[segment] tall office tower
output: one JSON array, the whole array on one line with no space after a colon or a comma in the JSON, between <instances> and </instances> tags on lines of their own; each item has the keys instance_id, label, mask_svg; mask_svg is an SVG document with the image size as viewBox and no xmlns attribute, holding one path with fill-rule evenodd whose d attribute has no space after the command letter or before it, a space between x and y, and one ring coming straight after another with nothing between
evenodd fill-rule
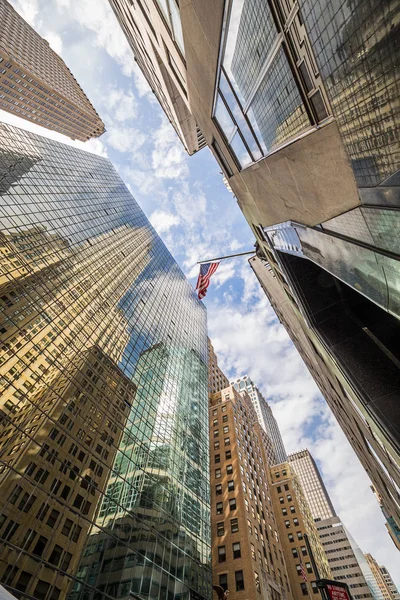
<instances>
[{"instance_id":1,"label":"tall office tower","mask_svg":"<svg viewBox=\"0 0 400 600\"><path fill-rule=\"evenodd\" d=\"M399 600L400 596L398 591L390 575L385 566L379 566L377 562L371 554L367 553L365 557L382 594L384 600Z\"/></svg>"},{"instance_id":2,"label":"tall office tower","mask_svg":"<svg viewBox=\"0 0 400 600\"><path fill-rule=\"evenodd\" d=\"M359 600L363 598L374 598L374 600L383 600L378 596L374 596L367 582L357 554L363 556L357 545L336 514L316 464L308 449L289 454L288 461L297 477L301 486L315 522L319 536L330 566L334 579L348 583L354 600Z\"/></svg>"},{"instance_id":3,"label":"tall office tower","mask_svg":"<svg viewBox=\"0 0 400 600\"><path fill-rule=\"evenodd\" d=\"M271 440L273 445L277 463L281 463L287 461L287 456L279 428L271 408L257 387L252 381L248 375L245 375L231 383L239 393L245 392L249 395L254 407L261 426L268 435Z\"/></svg>"},{"instance_id":4,"label":"tall office tower","mask_svg":"<svg viewBox=\"0 0 400 600\"><path fill-rule=\"evenodd\" d=\"M332 3L328 0L220 0L200 2L189 0L180 3L180 19L185 55L185 68L178 91L214 154L258 242L258 254L275 276L275 282L257 266L264 288L274 307L281 293L289 303L287 310L294 325L288 330L293 340L296 321L312 343L300 352L312 355L315 379L328 378L326 398L357 453L367 455L363 463L383 501L387 514L400 528L400 511L395 485L400 486L400 412L396 410L400 389L399 350L400 318L398 282L400 275L399 227L400 223L397 164L399 110L397 26L399 15L399 0L373 1L366 6L364 0ZM134 31L139 43L142 23L147 32L139 56L145 56L154 68L172 69L174 63L164 51L166 21L162 21L163 6L175 15L179 9L176 0L131 3L126 0L111 0L120 7L118 15L125 30ZM162 65L155 62L154 48Z\"/></svg>"},{"instance_id":5,"label":"tall office tower","mask_svg":"<svg viewBox=\"0 0 400 600\"><path fill-rule=\"evenodd\" d=\"M311 595L320 598L321 594L315 581L320 578L332 579L331 570L317 531L310 508L297 477L288 462L270 467L272 485L271 494L278 528L284 551L292 593L295 600L302 600L303 596ZM306 533L318 572L314 571L304 537ZM307 574L307 581L303 580L302 565Z\"/></svg>"},{"instance_id":6,"label":"tall office tower","mask_svg":"<svg viewBox=\"0 0 400 600\"><path fill-rule=\"evenodd\" d=\"M72 138L84 141L102 134L105 130L104 124L63 60L50 48L49 43L38 34L12 7L7 0L0 0L0 109Z\"/></svg>"},{"instance_id":7,"label":"tall office tower","mask_svg":"<svg viewBox=\"0 0 400 600\"><path fill-rule=\"evenodd\" d=\"M288 455L288 461L299 478L314 519L317 520L325 519L337 516L317 466L313 458L308 449L305 449Z\"/></svg>"},{"instance_id":8,"label":"tall office tower","mask_svg":"<svg viewBox=\"0 0 400 600\"><path fill-rule=\"evenodd\" d=\"M218 360L216 355L212 344L210 339L208 337L208 365L209 369L208 382L208 388L209 394L217 392L229 386L229 381L218 365Z\"/></svg>"},{"instance_id":9,"label":"tall office tower","mask_svg":"<svg viewBox=\"0 0 400 600\"><path fill-rule=\"evenodd\" d=\"M52 599L99 597L114 599L139 594L142 599L154 596L211 599L208 446L207 343L205 310L186 279L108 160L2 124L0 128L1 233L0 238L0 421L0 583L19 598ZM17 170L9 170L14 151Z\"/></svg>"},{"instance_id":10,"label":"tall office tower","mask_svg":"<svg viewBox=\"0 0 400 600\"><path fill-rule=\"evenodd\" d=\"M248 395L238 393L232 385L210 395L210 451L211 485L212 561L213 583L229 590L230 600L245 598L258 599L270 597L274 600L292 599L282 546L282 541L279 535L271 497L269 467L274 456L271 442L259 423L252 403Z\"/></svg>"}]
</instances>

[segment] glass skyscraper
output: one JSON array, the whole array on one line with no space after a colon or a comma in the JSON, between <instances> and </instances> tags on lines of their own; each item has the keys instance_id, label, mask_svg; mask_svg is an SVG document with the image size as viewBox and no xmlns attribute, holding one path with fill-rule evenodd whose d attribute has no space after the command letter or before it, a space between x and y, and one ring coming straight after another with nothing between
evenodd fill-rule
<instances>
[{"instance_id":1,"label":"glass skyscraper","mask_svg":"<svg viewBox=\"0 0 400 600\"><path fill-rule=\"evenodd\" d=\"M0 582L17 597L44 600L102 598L207 599L211 598L208 462L207 354L206 313L185 277L108 160L14 128L0 124L0 442Z\"/></svg>"}]
</instances>

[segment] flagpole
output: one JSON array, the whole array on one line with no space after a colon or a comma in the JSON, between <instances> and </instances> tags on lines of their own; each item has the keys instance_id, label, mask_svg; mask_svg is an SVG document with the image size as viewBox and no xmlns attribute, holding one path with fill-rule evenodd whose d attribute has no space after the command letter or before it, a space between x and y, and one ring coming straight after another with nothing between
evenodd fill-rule
<instances>
[{"instance_id":1,"label":"flagpole","mask_svg":"<svg viewBox=\"0 0 400 600\"><path fill-rule=\"evenodd\" d=\"M203 264L211 262L219 261L231 258L247 255L254 255L256 251L252 250L253 251L239 253L226 256L209 259L201 261L198 261L197 264Z\"/></svg>"}]
</instances>

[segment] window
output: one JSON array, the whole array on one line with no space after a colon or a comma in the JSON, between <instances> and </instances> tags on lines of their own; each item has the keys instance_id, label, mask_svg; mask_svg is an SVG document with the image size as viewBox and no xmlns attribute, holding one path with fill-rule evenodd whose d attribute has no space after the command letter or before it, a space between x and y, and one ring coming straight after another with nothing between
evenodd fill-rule
<instances>
[{"instance_id":1,"label":"window","mask_svg":"<svg viewBox=\"0 0 400 600\"><path fill-rule=\"evenodd\" d=\"M47 594L50 587L50 584L44 581L40 580L39 581L36 587L33 596L38 600L45 600Z\"/></svg>"},{"instance_id":2,"label":"window","mask_svg":"<svg viewBox=\"0 0 400 600\"><path fill-rule=\"evenodd\" d=\"M222 493L222 484L218 484L215 486L216 494L217 495L221 495Z\"/></svg>"},{"instance_id":3,"label":"window","mask_svg":"<svg viewBox=\"0 0 400 600\"><path fill-rule=\"evenodd\" d=\"M43 536L40 536L33 550L33 554L39 556L39 557L43 555L44 550L48 541L48 539Z\"/></svg>"},{"instance_id":4,"label":"window","mask_svg":"<svg viewBox=\"0 0 400 600\"><path fill-rule=\"evenodd\" d=\"M290 522L289 520L285 520L285 526L287 529L290 528Z\"/></svg>"},{"instance_id":5,"label":"window","mask_svg":"<svg viewBox=\"0 0 400 600\"><path fill-rule=\"evenodd\" d=\"M277 486L277 492L280 493L281 493L282 489L281 491L281 486Z\"/></svg>"},{"instance_id":6,"label":"window","mask_svg":"<svg viewBox=\"0 0 400 600\"><path fill-rule=\"evenodd\" d=\"M319 590L315 581L313 581L312 583L311 581L312 590L314 594L320 593L319 592Z\"/></svg>"},{"instance_id":7,"label":"window","mask_svg":"<svg viewBox=\"0 0 400 600\"><path fill-rule=\"evenodd\" d=\"M23 512L28 513L31 508L35 502L36 500L36 496L32 495L27 492L23 495L18 507L19 510L23 510Z\"/></svg>"},{"instance_id":8,"label":"window","mask_svg":"<svg viewBox=\"0 0 400 600\"><path fill-rule=\"evenodd\" d=\"M261 593L261 589L260 580L259 576L257 572L254 572L255 579L255 583L256 591L260 593Z\"/></svg>"},{"instance_id":9,"label":"window","mask_svg":"<svg viewBox=\"0 0 400 600\"><path fill-rule=\"evenodd\" d=\"M241 551L240 542L236 542L232 544L233 558L236 559L241 557Z\"/></svg>"},{"instance_id":10,"label":"window","mask_svg":"<svg viewBox=\"0 0 400 600\"><path fill-rule=\"evenodd\" d=\"M213 426L218 426L218 419L214 419L213 422Z\"/></svg>"},{"instance_id":11,"label":"window","mask_svg":"<svg viewBox=\"0 0 400 600\"><path fill-rule=\"evenodd\" d=\"M220 454L216 454L214 458L214 462L216 463L220 463Z\"/></svg>"},{"instance_id":12,"label":"window","mask_svg":"<svg viewBox=\"0 0 400 600\"><path fill-rule=\"evenodd\" d=\"M238 519L236 518L232 519L231 518L230 524L231 522L231 533L235 533L239 531L238 523Z\"/></svg>"},{"instance_id":13,"label":"window","mask_svg":"<svg viewBox=\"0 0 400 600\"><path fill-rule=\"evenodd\" d=\"M57 520L60 513L60 512L54 509L51 512L47 521L47 525L52 528L53 528Z\"/></svg>"},{"instance_id":14,"label":"window","mask_svg":"<svg viewBox=\"0 0 400 600\"><path fill-rule=\"evenodd\" d=\"M300 585L302 592L303 595L308 595L308 589L306 583L302 582Z\"/></svg>"},{"instance_id":15,"label":"window","mask_svg":"<svg viewBox=\"0 0 400 600\"><path fill-rule=\"evenodd\" d=\"M236 591L240 591L245 589L243 573L242 569L238 571L235 571L235 577Z\"/></svg>"},{"instance_id":16,"label":"window","mask_svg":"<svg viewBox=\"0 0 400 600\"><path fill-rule=\"evenodd\" d=\"M228 579L227 574L220 574L219 577L219 584L223 589L225 592L228 588Z\"/></svg>"},{"instance_id":17,"label":"window","mask_svg":"<svg viewBox=\"0 0 400 600\"><path fill-rule=\"evenodd\" d=\"M311 563L310 562L306 562L305 565L307 570L307 574L308 572L309 574L313 572L311 565Z\"/></svg>"},{"instance_id":18,"label":"window","mask_svg":"<svg viewBox=\"0 0 400 600\"><path fill-rule=\"evenodd\" d=\"M224 422L227 422L228 420L228 416L226 415L225 414L222 418L223 423Z\"/></svg>"},{"instance_id":19,"label":"window","mask_svg":"<svg viewBox=\"0 0 400 600\"><path fill-rule=\"evenodd\" d=\"M232 474L233 472L233 468L232 464L230 464L226 466L226 473L228 474Z\"/></svg>"},{"instance_id":20,"label":"window","mask_svg":"<svg viewBox=\"0 0 400 600\"><path fill-rule=\"evenodd\" d=\"M251 551L252 559L255 560L256 560L256 557L255 548L253 544L251 544Z\"/></svg>"},{"instance_id":21,"label":"window","mask_svg":"<svg viewBox=\"0 0 400 600\"><path fill-rule=\"evenodd\" d=\"M292 548L292 553L294 558L297 558L298 556L298 550L296 548Z\"/></svg>"},{"instance_id":22,"label":"window","mask_svg":"<svg viewBox=\"0 0 400 600\"><path fill-rule=\"evenodd\" d=\"M236 502L236 498L231 498L230 500L229 498L229 503L230 511L232 511L236 509L237 507Z\"/></svg>"},{"instance_id":23,"label":"window","mask_svg":"<svg viewBox=\"0 0 400 600\"><path fill-rule=\"evenodd\" d=\"M216 469L215 472L215 478L220 478L221 476L221 469L219 468L220 469Z\"/></svg>"},{"instance_id":24,"label":"window","mask_svg":"<svg viewBox=\"0 0 400 600\"><path fill-rule=\"evenodd\" d=\"M252 534L252 524L250 520L248 519L247 521L248 525L249 533Z\"/></svg>"},{"instance_id":25,"label":"window","mask_svg":"<svg viewBox=\"0 0 400 600\"><path fill-rule=\"evenodd\" d=\"M299 526L299 522L297 518L294 518L293 520L294 526L297 526L295 527Z\"/></svg>"},{"instance_id":26,"label":"window","mask_svg":"<svg viewBox=\"0 0 400 600\"><path fill-rule=\"evenodd\" d=\"M233 480L229 480L231 481L228 481L228 489L229 493L230 491L234 491L235 487L234 485L234 481Z\"/></svg>"},{"instance_id":27,"label":"window","mask_svg":"<svg viewBox=\"0 0 400 600\"><path fill-rule=\"evenodd\" d=\"M302 540L303 538L302 532L298 531L297 534L297 536L298 540Z\"/></svg>"},{"instance_id":28,"label":"window","mask_svg":"<svg viewBox=\"0 0 400 600\"><path fill-rule=\"evenodd\" d=\"M290 542L294 542L294 537L292 533L288 534L289 543Z\"/></svg>"},{"instance_id":29,"label":"window","mask_svg":"<svg viewBox=\"0 0 400 600\"><path fill-rule=\"evenodd\" d=\"M284 486L285 491L288 491L289 490L289 486L290 485L286 484Z\"/></svg>"},{"instance_id":30,"label":"window","mask_svg":"<svg viewBox=\"0 0 400 600\"><path fill-rule=\"evenodd\" d=\"M225 458L226 460L231 459L231 450L229 450L225 452Z\"/></svg>"},{"instance_id":31,"label":"window","mask_svg":"<svg viewBox=\"0 0 400 600\"><path fill-rule=\"evenodd\" d=\"M216 505L216 514L222 514L223 510L223 504L222 502L218 502Z\"/></svg>"},{"instance_id":32,"label":"window","mask_svg":"<svg viewBox=\"0 0 400 600\"><path fill-rule=\"evenodd\" d=\"M229 426L224 426L223 429L223 433L225 433L225 434L229 432Z\"/></svg>"},{"instance_id":33,"label":"window","mask_svg":"<svg viewBox=\"0 0 400 600\"><path fill-rule=\"evenodd\" d=\"M286 494L288 495L286 496L288 501L291 502L292 500L292 496L290 494Z\"/></svg>"},{"instance_id":34,"label":"window","mask_svg":"<svg viewBox=\"0 0 400 600\"><path fill-rule=\"evenodd\" d=\"M226 550L225 546L219 546L218 549L218 562L221 563L226 561Z\"/></svg>"},{"instance_id":35,"label":"window","mask_svg":"<svg viewBox=\"0 0 400 600\"><path fill-rule=\"evenodd\" d=\"M49 560L50 563L56 566L58 566L59 563L61 558L62 553L62 549L59 545L55 545L52 552L51 553Z\"/></svg>"},{"instance_id":36,"label":"window","mask_svg":"<svg viewBox=\"0 0 400 600\"><path fill-rule=\"evenodd\" d=\"M22 571L17 582L15 587L20 591L25 592L29 584L30 580L32 576L29 572Z\"/></svg>"},{"instance_id":37,"label":"window","mask_svg":"<svg viewBox=\"0 0 400 600\"><path fill-rule=\"evenodd\" d=\"M214 444L214 449L219 449L220 447L220 443L219 441L215 441Z\"/></svg>"},{"instance_id":38,"label":"window","mask_svg":"<svg viewBox=\"0 0 400 600\"><path fill-rule=\"evenodd\" d=\"M303 556L307 556L308 554L306 546L301 546L301 551Z\"/></svg>"},{"instance_id":39,"label":"window","mask_svg":"<svg viewBox=\"0 0 400 600\"><path fill-rule=\"evenodd\" d=\"M229 446L230 444L230 438L228 437L224 439L224 444L225 446Z\"/></svg>"},{"instance_id":40,"label":"window","mask_svg":"<svg viewBox=\"0 0 400 600\"><path fill-rule=\"evenodd\" d=\"M286 476L287 475L287 471L285 470L283 470L282 473L283 476Z\"/></svg>"},{"instance_id":41,"label":"window","mask_svg":"<svg viewBox=\"0 0 400 600\"><path fill-rule=\"evenodd\" d=\"M70 519L66 518L62 529L61 532L64 535L68 537L71 531L73 525L73 521Z\"/></svg>"},{"instance_id":42,"label":"window","mask_svg":"<svg viewBox=\"0 0 400 600\"><path fill-rule=\"evenodd\" d=\"M290 510L292 514L296 512L295 507L294 506L290 506Z\"/></svg>"},{"instance_id":43,"label":"window","mask_svg":"<svg viewBox=\"0 0 400 600\"><path fill-rule=\"evenodd\" d=\"M284 504L284 499L285 498L281 497L279 499L280 504Z\"/></svg>"},{"instance_id":44,"label":"window","mask_svg":"<svg viewBox=\"0 0 400 600\"><path fill-rule=\"evenodd\" d=\"M224 535L224 522L220 522L218 523L217 524L217 536L221 537L222 536Z\"/></svg>"},{"instance_id":45,"label":"window","mask_svg":"<svg viewBox=\"0 0 400 600\"><path fill-rule=\"evenodd\" d=\"M285 517L287 514L287 509L285 508L282 509L282 513Z\"/></svg>"},{"instance_id":46,"label":"window","mask_svg":"<svg viewBox=\"0 0 400 600\"><path fill-rule=\"evenodd\" d=\"M218 437L219 435L219 430L217 429L215 430L214 431L214 437Z\"/></svg>"}]
</instances>

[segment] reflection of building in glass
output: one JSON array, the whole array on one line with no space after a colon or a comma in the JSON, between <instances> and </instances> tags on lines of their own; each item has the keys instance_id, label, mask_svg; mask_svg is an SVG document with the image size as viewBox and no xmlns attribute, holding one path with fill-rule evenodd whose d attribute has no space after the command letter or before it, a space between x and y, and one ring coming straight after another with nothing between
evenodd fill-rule
<instances>
[{"instance_id":1,"label":"reflection of building in glass","mask_svg":"<svg viewBox=\"0 0 400 600\"><path fill-rule=\"evenodd\" d=\"M2 25L0 33L0 108L15 115L52 130L57 131L74 139L86 140L92 137L97 137L104 132L104 125L83 91L62 59L50 47L48 42L36 33L34 29L15 11L7 0L0 0L0 21Z\"/></svg>"},{"instance_id":2,"label":"reflection of building in glass","mask_svg":"<svg viewBox=\"0 0 400 600\"><path fill-rule=\"evenodd\" d=\"M286 461L287 457L282 438L279 428L271 408L257 387L247 375L242 377L231 383L239 393L247 393L252 401L259 422L261 426L268 435L271 440L276 458L276 463L282 463Z\"/></svg>"},{"instance_id":3,"label":"reflection of building in glass","mask_svg":"<svg viewBox=\"0 0 400 600\"><path fill-rule=\"evenodd\" d=\"M64 599L77 575L83 578L78 588L84 598L93 591L93 578L86 580L80 559L88 534L105 521L101 533L106 545L114 543L114 529L135 530L136 539L146 539L146 564L135 568L135 576L161 591L188 597L190 589L204 598L209 598L209 518L207 445L207 347L205 310L160 239L107 160L8 126L0 126L1 151L9 158L17 147L19 158L24 151L38 160L19 172L1 194L0 301L3 309L0 322L0 480L3 493L0 502L0 582L18 598L33 597L39 600ZM127 500L122 516L114 508L120 487L127 498L141 497L147 511L133 513ZM114 588L124 596L137 582L114 577L111 598L117 598ZM163 543L174 558L159 577L156 556L163 553ZM106 519L99 507L109 507L110 517ZM165 486L170 498L159 503ZM130 465L135 465L135 475L129 479ZM177 507L169 513L166 507L175 502ZM161 473L162 460L169 462Z\"/></svg>"},{"instance_id":4,"label":"reflection of building in glass","mask_svg":"<svg viewBox=\"0 0 400 600\"><path fill-rule=\"evenodd\" d=\"M204 467L208 465L207 440L201 425L206 415L202 401L206 368L199 356L192 350L171 344L159 343L145 351L140 356L134 378L138 390L117 456L98 518L89 538L78 576L112 597L125 596L128 582L131 591L143 597L158 597L160 591L173 597L187 598L187 588L197 592L205 599L209 594L209 581L204 575L204 565L208 559L209 547L203 542L209 535L208 479ZM82 585L77 584L71 598L82 598ZM175 582L173 575L177 576L180 582Z\"/></svg>"}]
</instances>

